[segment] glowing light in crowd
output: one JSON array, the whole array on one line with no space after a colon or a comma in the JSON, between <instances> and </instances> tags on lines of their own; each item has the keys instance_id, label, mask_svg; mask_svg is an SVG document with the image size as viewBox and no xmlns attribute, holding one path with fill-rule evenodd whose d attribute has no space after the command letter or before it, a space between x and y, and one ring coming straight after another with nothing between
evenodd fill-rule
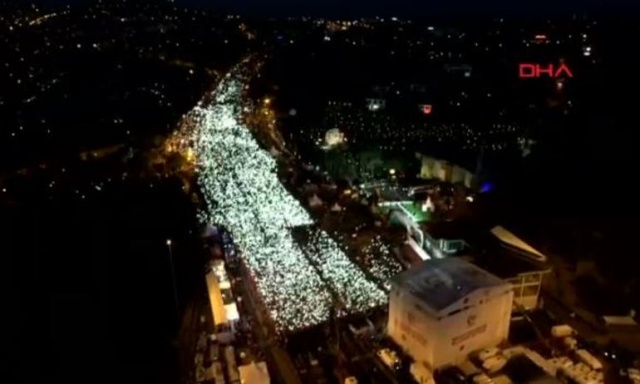
<instances>
[{"instance_id":1,"label":"glowing light in crowd","mask_svg":"<svg viewBox=\"0 0 640 384\"><path fill-rule=\"evenodd\" d=\"M376 235L370 242L362 248L363 262L364 265L375 278L388 291L392 290L390 281L392 277L402 272L402 266L397 261L393 255L389 246L383 243L380 237Z\"/></svg>"},{"instance_id":2,"label":"glowing light in crowd","mask_svg":"<svg viewBox=\"0 0 640 384\"><path fill-rule=\"evenodd\" d=\"M328 319L331 307L339 301L347 312L363 311L387 302L385 294L354 265L326 233L318 231L307 245L299 245L293 238L291 228L313 224L311 217L295 198L288 193L277 177L275 161L269 153L261 148L240 118L243 87L238 74L232 73L226 76L211 96L209 105L202 103L186 116L184 124L190 128L194 150L196 154L199 183L205 198L207 208L200 218L207 223L220 223L231 231L256 283L257 288L278 330L294 330L316 325Z\"/></svg>"}]
</instances>

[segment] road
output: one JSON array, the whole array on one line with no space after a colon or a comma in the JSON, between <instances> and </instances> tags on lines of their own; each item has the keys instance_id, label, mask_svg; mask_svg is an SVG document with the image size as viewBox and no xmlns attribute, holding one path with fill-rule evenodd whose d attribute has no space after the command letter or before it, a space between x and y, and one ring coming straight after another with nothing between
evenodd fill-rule
<instances>
[{"instance_id":1,"label":"road","mask_svg":"<svg viewBox=\"0 0 640 384\"><path fill-rule=\"evenodd\" d=\"M640 335L629 333L631 332L613 333L608 332L595 326L588 320L579 314L572 315L572 310L565 305L562 301L550 294L544 296L544 308L553 315L558 323L567 324L574 328L583 339L590 343L594 343L595 352L602 351L612 340L618 343L621 347L634 352L633 347L639 345L640 341ZM602 361L604 366L605 383L616 383L625 382L619 374L619 368L616 361L606 360L601 352L597 354L598 359Z\"/></svg>"},{"instance_id":2,"label":"road","mask_svg":"<svg viewBox=\"0 0 640 384\"><path fill-rule=\"evenodd\" d=\"M544 302L544 308L550 313L551 313L558 323L563 324L567 324L571 326L583 337L588 340L604 345L609 341L609 337L599 329L578 314L572 315L574 311L566 305L554 295L546 292L543 296Z\"/></svg>"},{"instance_id":3,"label":"road","mask_svg":"<svg viewBox=\"0 0 640 384\"><path fill-rule=\"evenodd\" d=\"M257 342L261 349L265 351L268 363L277 372L271 372L275 377L279 377L282 380L276 380L289 384L302 384L295 367L288 354L280 347L270 331L269 322L264 316L262 309L251 293L251 289L245 285L250 283L242 280L242 273L232 273L232 289L236 295L244 298L243 302L247 306L248 314L253 318L253 330L257 337ZM252 56L247 56L227 72L226 77L232 76L253 58ZM201 100L203 105L220 101L210 100L210 95ZM193 132L187 131L181 135L188 138ZM194 127L188 126L184 126L188 130ZM256 62L257 67L260 62Z\"/></svg>"},{"instance_id":4,"label":"road","mask_svg":"<svg viewBox=\"0 0 640 384\"><path fill-rule=\"evenodd\" d=\"M348 368L360 381L368 383L385 383L400 384L392 371L380 361L375 352L377 348L365 340L365 336L361 338L355 336L349 332L343 332L341 338L341 349L346 355L349 364Z\"/></svg>"},{"instance_id":5,"label":"road","mask_svg":"<svg viewBox=\"0 0 640 384\"><path fill-rule=\"evenodd\" d=\"M246 287L247 282L243 281L241 283L234 286L243 298L248 298L245 302L254 319L254 330L258 338L259 345L263 350L267 352L272 367L276 367L278 371L278 375L285 384L303 384L290 357L277 343L271 336L266 319L263 318L263 314L259 307L256 303L254 297Z\"/></svg>"},{"instance_id":6,"label":"road","mask_svg":"<svg viewBox=\"0 0 640 384\"><path fill-rule=\"evenodd\" d=\"M197 297L188 304L183 316L178 336L179 367L182 374L181 379L181 383L192 383L194 380L194 368L195 370L194 360L198 338L201 329L199 320L203 307Z\"/></svg>"}]
</instances>

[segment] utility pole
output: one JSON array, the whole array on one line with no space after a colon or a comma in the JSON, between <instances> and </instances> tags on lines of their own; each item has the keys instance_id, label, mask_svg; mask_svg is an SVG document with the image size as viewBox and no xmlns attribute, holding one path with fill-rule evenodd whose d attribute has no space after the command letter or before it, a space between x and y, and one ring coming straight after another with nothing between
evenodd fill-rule
<instances>
[{"instance_id":1,"label":"utility pole","mask_svg":"<svg viewBox=\"0 0 640 384\"><path fill-rule=\"evenodd\" d=\"M173 260L172 247L172 243L171 239L167 239L166 244L168 248L170 262L172 281L174 300L175 307L176 311L176 316L179 317L179 312L178 299L177 290Z\"/></svg>"}]
</instances>

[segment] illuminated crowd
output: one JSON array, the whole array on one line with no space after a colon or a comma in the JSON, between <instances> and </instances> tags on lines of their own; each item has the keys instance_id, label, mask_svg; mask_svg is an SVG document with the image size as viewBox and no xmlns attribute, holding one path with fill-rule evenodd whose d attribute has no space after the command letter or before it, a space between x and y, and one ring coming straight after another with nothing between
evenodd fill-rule
<instances>
[{"instance_id":1,"label":"illuminated crowd","mask_svg":"<svg viewBox=\"0 0 640 384\"><path fill-rule=\"evenodd\" d=\"M259 146L247 127L239 122L243 89L238 79L228 75L216 89L210 104L197 106L187 118L193 121L193 140L198 163L198 179L208 207L201 219L221 224L230 229L255 279L257 287L278 331L306 328L325 321L338 300L344 305L343 309L350 313L369 309L385 302L386 296L375 284L368 280L360 268L353 264L328 235L322 232L315 234L307 245L299 245L292 236L291 227L313 225L312 219L296 199L288 193L277 177L275 159Z\"/></svg>"},{"instance_id":2,"label":"illuminated crowd","mask_svg":"<svg viewBox=\"0 0 640 384\"><path fill-rule=\"evenodd\" d=\"M362 264L387 291L391 291L391 278L402 272L403 269L401 264L395 259L389 246L383 242L379 235L376 235L367 245L362 248L361 253Z\"/></svg>"},{"instance_id":3,"label":"illuminated crowd","mask_svg":"<svg viewBox=\"0 0 640 384\"><path fill-rule=\"evenodd\" d=\"M324 281L334 289L332 293L336 294L341 302L346 308L364 312L373 305L384 303L386 295L378 289L375 283L368 281L352 262L348 258L335 241L324 231L313 231L311 238L304 250L312 264L316 267ZM341 273L337 271L349 271L346 273Z\"/></svg>"}]
</instances>

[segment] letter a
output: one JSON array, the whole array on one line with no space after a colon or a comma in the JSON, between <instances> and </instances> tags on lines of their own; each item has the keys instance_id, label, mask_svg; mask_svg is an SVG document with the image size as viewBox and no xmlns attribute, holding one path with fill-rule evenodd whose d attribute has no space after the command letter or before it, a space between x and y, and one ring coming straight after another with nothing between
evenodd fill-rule
<instances>
[{"instance_id":1,"label":"letter a","mask_svg":"<svg viewBox=\"0 0 640 384\"><path fill-rule=\"evenodd\" d=\"M536 70L536 65L534 64L528 64L524 63L519 65L519 77L522 78L532 78L537 77Z\"/></svg>"},{"instance_id":2,"label":"letter a","mask_svg":"<svg viewBox=\"0 0 640 384\"><path fill-rule=\"evenodd\" d=\"M568 68L564 63L560 65L554 76L556 78L562 75L563 71L565 75L565 76L571 78L573 77L573 75L569 68Z\"/></svg>"}]
</instances>

